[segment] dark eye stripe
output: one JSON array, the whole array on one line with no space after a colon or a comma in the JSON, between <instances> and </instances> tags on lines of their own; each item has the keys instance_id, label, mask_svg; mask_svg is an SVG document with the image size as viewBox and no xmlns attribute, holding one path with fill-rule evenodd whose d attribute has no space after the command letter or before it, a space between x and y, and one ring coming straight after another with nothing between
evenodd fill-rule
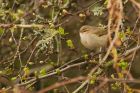
<instances>
[{"instance_id":1,"label":"dark eye stripe","mask_svg":"<svg viewBox=\"0 0 140 93\"><path fill-rule=\"evenodd\" d=\"M83 27L82 32L88 31L90 29L86 28L84 28Z\"/></svg>"}]
</instances>

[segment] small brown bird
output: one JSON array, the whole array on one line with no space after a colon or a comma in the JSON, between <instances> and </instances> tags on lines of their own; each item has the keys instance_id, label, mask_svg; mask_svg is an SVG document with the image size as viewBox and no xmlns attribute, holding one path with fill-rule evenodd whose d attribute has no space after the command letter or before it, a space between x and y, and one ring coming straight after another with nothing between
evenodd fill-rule
<instances>
[{"instance_id":1,"label":"small brown bird","mask_svg":"<svg viewBox=\"0 0 140 93\"><path fill-rule=\"evenodd\" d=\"M107 31L104 30L104 29L97 27L86 25L85 25L81 27L79 32L80 36L81 42L85 48L89 48L88 49L97 51L101 48L106 48L108 43L108 38Z\"/></svg>"}]
</instances>

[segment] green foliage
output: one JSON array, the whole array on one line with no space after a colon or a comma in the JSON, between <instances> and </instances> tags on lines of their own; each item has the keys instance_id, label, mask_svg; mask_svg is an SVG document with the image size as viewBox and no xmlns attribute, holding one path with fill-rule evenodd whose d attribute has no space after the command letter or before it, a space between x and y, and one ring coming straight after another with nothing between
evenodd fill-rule
<instances>
[{"instance_id":1,"label":"green foliage","mask_svg":"<svg viewBox=\"0 0 140 93\"><path fill-rule=\"evenodd\" d=\"M105 0L104 5L108 6L107 5L109 0Z\"/></svg>"},{"instance_id":2,"label":"green foliage","mask_svg":"<svg viewBox=\"0 0 140 93\"><path fill-rule=\"evenodd\" d=\"M47 48L49 52L50 50L50 54L52 52L54 47L54 43L52 42L54 42L54 38L58 33L59 32L52 28L48 28L50 29L44 29L43 32L45 33L41 34L43 33L38 33L37 31L37 34L41 35L42 39L37 42L36 46L41 48L38 50L40 51L47 50Z\"/></svg>"},{"instance_id":3,"label":"green foliage","mask_svg":"<svg viewBox=\"0 0 140 93\"><path fill-rule=\"evenodd\" d=\"M123 41L126 37L126 34L124 32L120 32L119 35L119 39L120 37Z\"/></svg>"},{"instance_id":4,"label":"green foliage","mask_svg":"<svg viewBox=\"0 0 140 93\"><path fill-rule=\"evenodd\" d=\"M93 75L91 78L89 83L91 84L95 84L96 76L97 75Z\"/></svg>"},{"instance_id":5,"label":"green foliage","mask_svg":"<svg viewBox=\"0 0 140 93\"><path fill-rule=\"evenodd\" d=\"M3 16L5 16L6 11L4 9L0 9L0 14L1 18Z\"/></svg>"},{"instance_id":6,"label":"green foliage","mask_svg":"<svg viewBox=\"0 0 140 93\"><path fill-rule=\"evenodd\" d=\"M115 79L114 73L113 75L112 73L111 78Z\"/></svg>"},{"instance_id":7,"label":"green foliage","mask_svg":"<svg viewBox=\"0 0 140 93\"><path fill-rule=\"evenodd\" d=\"M17 79L17 77L12 77L11 80L13 81Z\"/></svg>"},{"instance_id":8,"label":"green foliage","mask_svg":"<svg viewBox=\"0 0 140 93\"><path fill-rule=\"evenodd\" d=\"M12 68L8 68L7 66L6 70L3 71L4 74L9 75L13 74L13 69Z\"/></svg>"},{"instance_id":9,"label":"green foliage","mask_svg":"<svg viewBox=\"0 0 140 93\"><path fill-rule=\"evenodd\" d=\"M128 93L134 93L133 89L127 85L125 85L127 92Z\"/></svg>"},{"instance_id":10,"label":"green foliage","mask_svg":"<svg viewBox=\"0 0 140 93\"><path fill-rule=\"evenodd\" d=\"M124 77L123 73L118 73L119 78L124 78Z\"/></svg>"},{"instance_id":11,"label":"green foliage","mask_svg":"<svg viewBox=\"0 0 140 93\"><path fill-rule=\"evenodd\" d=\"M40 70L40 74L41 76L46 75L46 70L47 69L43 68Z\"/></svg>"},{"instance_id":12,"label":"green foliage","mask_svg":"<svg viewBox=\"0 0 140 93\"><path fill-rule=\"evenodd\" d=\"M11 18L14 18L12 19L16 21L20 20L23 15L24 15L24 11L20 9L18 9L16 13L12 11L10 13Z\"/></svg>"},{"instance_id":13,"label":"green foliage","mask_svg":"<svg viewBox=\"0 0 140 93\"><path fill-rule=\"evenodd\" d=\"M24 73L24 76L28 76L30 72L30 69L28 67L24 67L23 69Z\"/></svg>"},{"instance_id":14,"label":"green foliage","mask_svg":"<svg viewBox=\"0 0 140 93\"><path fill-rule=\"evenodd\" d=\"M50 65L55 66L56 65L55 62L51 62L53 61L49 62Z\"/></svg>"},{"instance_id":15,"label":"green foliage","mask_svg":"<svg viewBox=\"0 0 140 93\"><path fill-rule=\"evenodd\" d=\"M111 88L114 90L117 90L121 88L121 83L120 82L116 82L113 84L111 84Z\"/></svg>"},{"instance_id":16,"label":"green foliage","mask_svg":"<svg viewBox=\"0 0 140 93\"><path fill-rule=\"evenodd\" d=\"M88 54L84 54L84 59L88 59Z\"/></svg>"},{"instance_id":17,"label":"green foliage","mask_svg":"<svg viewBox=\"0 0 140 93\"><path fill-rule=\"evenodd\" d=\"M60 75L61 73L60 69L56 69L57 74Z\"/></svg>"},{"instance_id":18,"label":"green foliage","mask_svg":"<svg viewBox=\"0 0 140 93\"><path fill-rule=\"evenodd\" d=\"M103 7L97 6L93 8L92 11L95 16L101 16L104 12L102 11L106 8Z\"/></svg>"},{"instance_id":19,"label":"green foliage","mask_svg":"<svg viewBox=\"0 0 140 93\"><path fill-rule=\"evenodd\" d=\"M121 83L120 82L116 82L112 84L111 83L111 88L114 90L120 89L121 87ZM112 73L111 78L115 79L114 73L113 75Z\"/></svg>"},{"instance_id":20,"label":"green foliage","mask_svg":"<svg viewBox=\"0 0 140 93\"><path fill-rule=\"evenodd\" d=\"M73 43L72 40L71 41L70 39L66 41L68 47L71 47L69 48L74 49L75 48Z\"/></svg>"},{"instance_id":21,"label":"green foliage","mask_svg":"<svg viewBox=\"0 0 140 93\"><path fill-rule=\"evenodd\" d=\"M0 29L0 34L1 36L4 32L4 31L1 27Z\"/></svg>"},{"instance_id":22,"label":"green foliage","mask_svg":"<svg viewBox=\"0 0 140 93\"><path fill-rule=\"evenodd\" d=\"M122 59L118 64L120 68L121 66L122 70L126 70L126 69L128 66L128 62L127 62Z\"/></svg>"},{"instance_id":23,"label":"green foliage","mask_svg":"<svg viewBox=\"0 0 140 93\"><path fill-rule=\"evenodd\" d=\"M42 34L42 40L41 40L35 45L38 46L41 44L47 44L53 40L53 38L57 33L58 32L54 29L44 29L44 32L46 33Z\"/></svg>"},{"instance_id":24,"label":"green foliage","mask_svg":"<svg viewBox=\"0 0 140 93\"><path fill-rule=\"evenodd\" d=\"M60 35L65 35L64 29L61 27L60 28L59 26L58 31Z\"/></svg>"},{"instance_id":25,"label":"green foliage","mask_svg":"<svg viewBox=\"0 0 140 93\"><path fill-rule=\"evenodd\" d=\"M131 27L127 27L126 32L125 31L126 35L131 35L132 33L131 29L129 28Z\"/></svg>"},{"instance_id":26,"label":"green foliage","mask_svg":"<svg viewBox=\"0 0 140 93\"><path fill-rule=\"evenodd\" d=\"M89 83L91 84L95 84L95 80L91 79Z\"/></svg>"}]
</instances>

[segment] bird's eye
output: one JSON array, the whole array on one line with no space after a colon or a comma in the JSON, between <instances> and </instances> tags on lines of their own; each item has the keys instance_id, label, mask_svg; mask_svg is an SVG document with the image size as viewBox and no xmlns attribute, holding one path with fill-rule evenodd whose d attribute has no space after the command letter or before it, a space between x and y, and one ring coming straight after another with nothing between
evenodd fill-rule
<instances>
[{"instance_id":1,"label":"bird's eye","mask_svg":"<svg viewBox=\"0 0 140 93\"><path fill-rule=\"evenodd\" d=\"M86 32L88 29L89 28L84 28L83 27L82 32Z\"/></svg>"},{"instance_id":2,"label":"bird's eye","mask_svg":"<svg viewBox=\"0 0 140 93\"><path fill-rule=\"evenodd\" d=\"M84 30L82 30L82 32L87 32Z\"/></svg>"}]
</instances>

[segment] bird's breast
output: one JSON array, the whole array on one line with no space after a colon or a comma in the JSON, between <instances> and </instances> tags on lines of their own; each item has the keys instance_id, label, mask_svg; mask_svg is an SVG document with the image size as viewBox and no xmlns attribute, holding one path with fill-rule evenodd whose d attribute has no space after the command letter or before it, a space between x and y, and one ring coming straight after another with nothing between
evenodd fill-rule
<instances>
[{"instance_id":1,"label":"bird's breast","mask_svg":"<svg viewBox=\"0 0 140 93\"><path fill-rule=\"evenodd\" d=\"M91 34L85 34L87 33L83 34L85 33L80 33L81 42L83 45L85 47L91 50L93 50L101 46L99 44L98 42L99 42L98 38L99 39L97 35Z\"/></svg>"}]
</instances>

